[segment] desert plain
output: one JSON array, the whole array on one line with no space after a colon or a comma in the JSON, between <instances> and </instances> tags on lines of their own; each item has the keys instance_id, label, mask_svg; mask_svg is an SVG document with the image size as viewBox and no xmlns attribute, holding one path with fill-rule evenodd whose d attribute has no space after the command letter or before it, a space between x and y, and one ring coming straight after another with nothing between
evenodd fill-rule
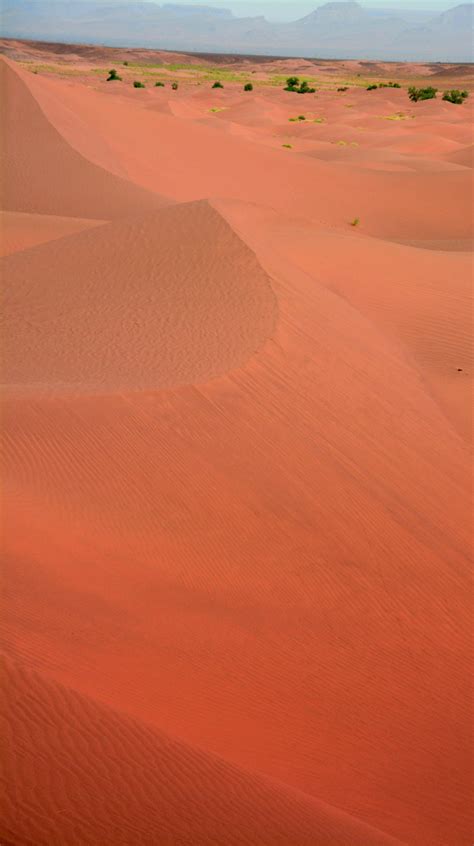
<instances>
[{"instance_id":1,"label":"desert plain","mask_svg":"<svg viewBox=\"0 0 474 846\"><path fill-rule=\"evenodd\" d=\"M471 843L469 721L470 527L471 350L473 95L458 106L440 99L446 88L474 90L472 67L196 56L3 40L0 45L3 116L2 210L3 566L4 716L6 720L0 842L5 846L208 846L396 846L467 846ZM439 97L414 103L406 94L408 85L434 85ZM303 96L283 90L290 74L308 80L317 92ZM402 85L367 91L369 84L390 81ZM106 82L111 68L123 79Z\"/></svg>"}]
</instances>

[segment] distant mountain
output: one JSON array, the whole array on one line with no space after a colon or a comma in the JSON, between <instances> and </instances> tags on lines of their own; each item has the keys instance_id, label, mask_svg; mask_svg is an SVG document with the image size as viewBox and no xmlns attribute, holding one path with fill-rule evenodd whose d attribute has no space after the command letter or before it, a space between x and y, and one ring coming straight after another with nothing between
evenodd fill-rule
<instances>
[{"instance_id":1,"label":"distant mountain","mask_svg":"<svg viewBox=\"0 0 474 846\"><path fill-rule=\"evenodd\" d=\"M359 24L365 21L369 15L357 2L330 2L316 9L308 15L300 19L298 23L302 25L318 28L325 30L330 27L350 26L355 24Z\"/></svg>"},{"instance_id":2,"label":"distant mountain","mask_svg":"<svg viewBox=\"0 0 474 846\"><path fill-rule=\"evenodd\" d=\"M328 2L299 20L287 23L272 23L261 16L238 18L228 9L172 3L161 5L151 2L120 0L5 0L0 30L1 36L112 45L152 47L175 50L246 53L329 58L352 58L465 62L472 61L473 4L462 4L439 15L435 15L416 25L411 14L377 11L364 7L357 2Z\"/></svg>"},{"instance_id":3,"label":"distant mountain","mask_svg":"<svg viewBox=\"0 0 474 846\"><path fill-rule=\"evenodd\" d=\"M409 54L417 51L420 60L452 61L457 62L473 62L474 4L462 4L434 17L423 26L404 30L393 44L394 49L405 49Z\"/></svg>"}]
</instances>

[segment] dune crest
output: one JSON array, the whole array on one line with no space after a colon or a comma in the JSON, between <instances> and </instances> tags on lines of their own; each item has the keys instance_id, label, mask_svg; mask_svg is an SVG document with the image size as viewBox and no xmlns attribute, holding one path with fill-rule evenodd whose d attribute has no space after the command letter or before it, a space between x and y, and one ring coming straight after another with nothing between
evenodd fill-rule
<instances>
[{"instance_id":1,"label":"dune crest","mask_svg":"<svg viewBox=\"0 0 474 846\"><path fill-rule=\"evenodd\" d=\"M2 146L0 168L0 192L4 210L84 218L107 219L121 217L162 207L167 201L141 187L133 185L88 161L69 145L48 120L23 81L4 59L0 59L0 88L5 106L2 121Z\"/></svg>"}]
</instances>

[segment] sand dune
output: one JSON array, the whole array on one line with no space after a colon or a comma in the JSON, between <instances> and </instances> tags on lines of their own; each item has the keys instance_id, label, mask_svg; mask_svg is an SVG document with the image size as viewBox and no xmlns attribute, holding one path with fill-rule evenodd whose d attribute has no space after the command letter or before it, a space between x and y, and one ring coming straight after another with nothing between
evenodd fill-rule
<instances>
[{"instance_id":1,"label":"sand dune","mask_svg":"<svg viewBox=\"0 0 474 846\"><path fill-rule=\"evenodd\" d=\"M7 693L3 714L7 747L3 802L3 830L16 842L50 846L68 843L167 844L227 843L232 844L312 844L316 842L351 846L388 845L399 842L310 797L264 778L252 775L153 730L8 662L3 676ZM22 754L21 776L12 756L13 746Z\"/></svg>"},{"instance_id":2,"label":"sand dune","mask_svg":"<svg viewBox=\"0 0 474 846\"><path fill-rule=\"evenodd\" d=\"M474 145L471 145L464 148L459 149L454 152L449 153L449 155L445 158L449 161L463 166L472 168L474 165Z\"/></svg>"},{"instance_id":3,"label":"sand dune","mask_svg":"<svg viewBox=\"0 0 474 846\"><path fill-rule=\"evenodd\" d=\"M105 219L120 217L156 208L165 204L158 196L118 178L88 161L69 146L45 117L38 105L14 71L2 60L0 64L0 85L5 104L4 116L2 124L3 134L1 173L1 195L4 208L11 211L86 218Z\"/></svg>"},{"instance_id":4,"label":"sand dune","mask_svg":"<svg viewBox=\"0 0 474 846\"><path fill-rule=\"evenodd\" d=\"M85 219L13 212L0 212L0 255L6 255L52 240L63 237L72 233L98 225L101 225L102 221L96 221L89 219Z\"/></svg>"},{"instance_id":5,"label":"sand dune","mask_svg":"<svg viewBox=\"0 0 474 846\"><path fill-rule=\"evenodd\" d=\"M445 237L464 238L471 235L472 176L464 170L426 174L344 171L327 163L307 162L301 157L290 157L285 150L267 150L241 138L229 136L223 145L221 132L199 122L179 121L175 116L151 110L149 106L161 95L160 89L135 92L131 89L102 89L85 93L84 86L77 84L67 88L68 103L78 117L83 118L95 127L102 142L106 138L115 158L134 183L180 202L184 202L218 196L265 204L285 213L304 215L321 220L330 226L346 226L355 216L364 217L365 230L376 237L397 239L413 237L414 229L421 238L434 238L439 234L441 205L445 211L443 226ZM303 100L285 92L280 92L294 115L299 115ZM392 100L378 98L380 114L390 115L393 109ZM305 111L321 114L321 99L313 99L311 107L306 100ZM53 123L56 115L49 97L42 105ZM33 89L42 81L31 74L24 76L24 82ZM350 136L341 138L341 131L334 130L333 142L350 141ZM69 127L67 139L74 146L74 131ZM62 84L54 80L58 96ZM225 96L235 99L235 93L225 91ZM379 118L381 131L388 125ZM209 117L209 109L203 108L203 117ZM358 133L358 143L362 143L362 133ZM219 95L219 107L224 102ZM295 126L287 121L288 128Z\"/></svg>"},{"instance_id":6,"label":"sand dune","mask_svg":"<svg viewBox=\"0 0 474 846\"><path fill-rule=\"evenodd\" d=\"M217 92L184 82L177 90L113 86L89 75L83 53L68 63L81 74L64 80L3 66L7 97L4 241L3 422L5 612L0 623L7 657L5 713L8 731L1 843L55 846L282 844L409 844L415 846L471 844L468 724L471 695L469 680L470 480L467 473L471 418L470 254L472 177L464 134L470 109L440 102L411 105L404 91L322 91L307 100L268 86L244 95L237 83ZM304 107L309 126L288 121Z\"/></svg>"},{"instance_id":7,"label":"sand dune","mask_svg":"<svg viewBox=\"0 0 474 846\"><path fill-rule=\"evenodd\" d=\"M3 266L5 285L4 314L4 381L14 391L33 390L41 392L135 390L206 381L244 363L272 333L276 317L276 305L270 282L251 253L211 206L204 202L167 209L93 229L22 252L6 259Z\"/></svg>"}]
</instances>

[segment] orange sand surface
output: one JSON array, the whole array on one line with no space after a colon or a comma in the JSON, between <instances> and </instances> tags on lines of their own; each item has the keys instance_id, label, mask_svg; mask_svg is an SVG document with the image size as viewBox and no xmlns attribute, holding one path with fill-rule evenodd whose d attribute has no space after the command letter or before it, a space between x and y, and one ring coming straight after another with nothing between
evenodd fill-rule
<instances>
[{"instance_id":1,"label":"orange sand surface","mask_svg":"<svg viewBox=\"0 0 474 846\"><path fill-rule=\"evenodd\" d=\"M467 468L472 425L472 103L409 102L405 89L325 88L303 98L264 83L248 93L235 81L213 91L209 83L181 82L178 89L105 82L73 55L68 78L1 59L1 88L4 101L1 238L3 411L4 759L0 843L30 846L244 846L401 846L470 846L469 672L471 489Z\"/></svg>"}]
</instances>

